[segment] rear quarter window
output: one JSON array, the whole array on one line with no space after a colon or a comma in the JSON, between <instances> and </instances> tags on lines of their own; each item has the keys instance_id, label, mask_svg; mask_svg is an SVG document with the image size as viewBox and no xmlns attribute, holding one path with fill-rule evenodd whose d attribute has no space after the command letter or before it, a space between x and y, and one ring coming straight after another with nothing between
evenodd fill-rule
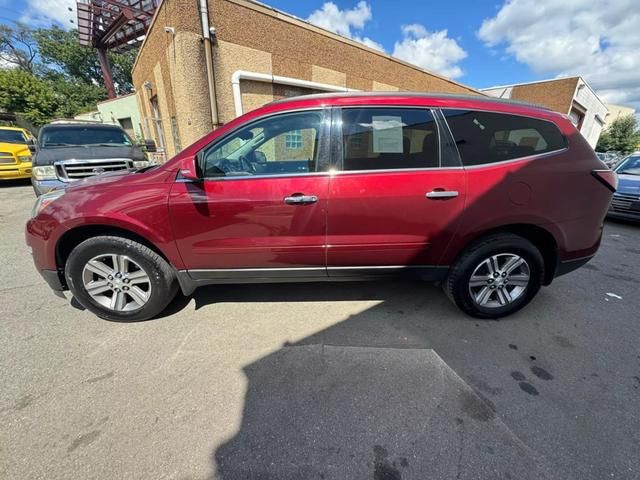
<instances>
[{"instance_id":1,"label":"rear quarter window","mask_svg":"<svg viewBox=\"0 0 640 480\"><path fill-rule=\"evenodd\" d=\"M568 144L556 125L548 121L522 116L498 113L467 110L442 110L451 130L460 154L462 162L466 166L480 165L505 161L565 149Z\"/></svg>"}]
</instances>

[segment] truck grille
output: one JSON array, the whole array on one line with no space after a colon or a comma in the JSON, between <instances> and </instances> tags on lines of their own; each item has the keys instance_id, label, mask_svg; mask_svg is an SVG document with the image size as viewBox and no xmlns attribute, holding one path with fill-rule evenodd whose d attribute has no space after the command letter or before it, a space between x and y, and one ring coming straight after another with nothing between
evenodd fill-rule
<instances>
[{"instance_id":1,"label":"truck grille","mask_svg":"<svg viewBox=\"0 0 640 480\"><path fill-rule=\"evenodd\" d=\"M635 203L640 202L640 195L626 194L618 194L616 193L613 197L611 203L611 208L615 211L625 212L629 212L633 210L632 207Z\"/></svg>"},{"instance_id":2,"label":"truck grille","mask_svg":"<svg viewBox=\"0 0 640 480\"><path fill-rule=\"evenodd\" d=\"M0 152L0 164L15 164L16 162L15 158L11 152Z\"/></svg>"},{"instance_id":3,"label":"truck grille","mask_svg":"<svg viewBox=\"0 0 640 480\"><path fill-rule=\"evenodd\" d=\"M133 162L129 159L99 159L97 160L69 160L57 162L55 164L57 174L60 180L65 181L73 181L95 176L104 173L120 171L133 171Z\"/></svg>"}]
</instances>

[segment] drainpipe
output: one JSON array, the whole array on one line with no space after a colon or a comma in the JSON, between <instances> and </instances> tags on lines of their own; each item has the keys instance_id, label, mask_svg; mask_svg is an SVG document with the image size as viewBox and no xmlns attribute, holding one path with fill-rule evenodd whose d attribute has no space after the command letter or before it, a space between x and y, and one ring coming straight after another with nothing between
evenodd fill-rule
<instances>
[{"instance_id":1,"label":"drainpipe","mask_svg":"<svg viewBox=\"0 0 640 480\"><path fill-rule=\"evenodd\" d=\"M204 40L206 72L212 125L213 129L219 124L218 119L218 114L216 102L216 97L214 71L212 56L211 33L210 35L208 8L207 0L198 0L201 21L202 35Z\"/></svg>"},{"instance_id":2,"label":"drainpipe","mask_svg":"<svg viewBox=\"0 0 640 480\"><path fill-rule=\"evenodd\" d=\"M346 87L309 81L288 77L276 76L269 74L239 70L232 74L232 88L234 101L235 113L237 117L243 114L243 110L240 84L240 80L249 80L270 83L299 87L330 92L341 92L358 91Z\"/></svg>"}]
</instances>

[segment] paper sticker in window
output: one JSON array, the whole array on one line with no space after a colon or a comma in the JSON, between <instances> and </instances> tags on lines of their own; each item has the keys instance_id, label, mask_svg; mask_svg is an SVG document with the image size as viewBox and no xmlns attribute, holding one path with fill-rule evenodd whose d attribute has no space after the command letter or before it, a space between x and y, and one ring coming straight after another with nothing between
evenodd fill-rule
<instances>
[{"instance_id":1,"label":"paper sticker in window","mask_svg":"<svg viewBox=\"0 0 640 480\"><path fill-rule=\"evenodd\" d=\"M373 138L373 151L376 153L403 153L403 135L402 128L404 125L400 116L372 116Z\"/></svg>"}]
</instances>

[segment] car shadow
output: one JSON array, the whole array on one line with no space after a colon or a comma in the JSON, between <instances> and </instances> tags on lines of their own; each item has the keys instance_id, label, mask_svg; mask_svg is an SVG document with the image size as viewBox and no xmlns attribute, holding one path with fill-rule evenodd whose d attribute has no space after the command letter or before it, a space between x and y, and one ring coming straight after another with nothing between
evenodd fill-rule
<instances>
[{"instance_id":1,"label":"car shadow","mask_svg":"<svg viewBox=\"0 0 640 480\"><path fill-rule=\"evenodd\" d=\"M30 186L32 181L28 178L25 179L5 180L0 181L0 188L4 188L8 189L21 187Z\"/></svg>"}]
</instances>

